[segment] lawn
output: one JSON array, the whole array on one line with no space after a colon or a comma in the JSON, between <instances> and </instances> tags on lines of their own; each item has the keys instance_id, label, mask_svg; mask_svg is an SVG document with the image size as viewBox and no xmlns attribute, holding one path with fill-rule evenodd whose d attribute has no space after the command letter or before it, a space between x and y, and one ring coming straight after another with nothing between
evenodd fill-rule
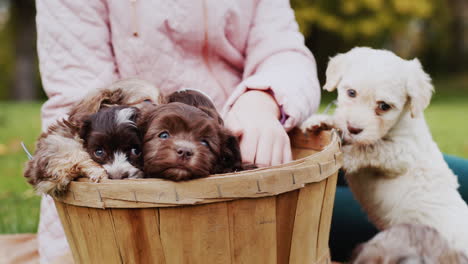
<instances>
[{"instance_id":1,"label":"lawn","mask_svg":"<svg viewBox=\"0 0 468 264\"><path fill-rule=\"evenodd\" d=\"M34 147L34 142L40 131L40 103L22 103L0 102L0 233L13 233L36 232L39 213L39 204L40 198L35 195L22 176L23 166L27 158L19 145L22 140L31 151ZM437 91L433 98L431 106L426 110L425 114L435 140L439 145L443 152L463 157L468 158L468 111L468 76L462 76L436 79L434 83ZM332 99L333 95L324 95L324 106Z\"/></svg>"}]
</instances>

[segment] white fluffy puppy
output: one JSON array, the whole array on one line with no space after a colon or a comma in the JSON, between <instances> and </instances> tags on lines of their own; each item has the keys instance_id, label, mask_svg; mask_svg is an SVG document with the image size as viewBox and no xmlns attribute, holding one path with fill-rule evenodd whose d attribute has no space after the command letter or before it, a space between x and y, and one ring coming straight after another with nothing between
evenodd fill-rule
<instances>
[{"instance_id":1,"label":"white fluffy puppy","mask_svg":"<svg viewBox=\"0 0 468 264\"><path fill-rule=\"evenodd\" d=\"M446 164L440 151L433 140L423 115L423 110L428 106L433 90L430 78L423 70L419 60L405 60L388 51L365 48L355 48L344 54L339 54L330 60L326 73L327 80L324 89L330 91L338 89L338 99L337 108L333 116L316 115L306 120L302 126L302 130L312 130L336 127L343 132L344 168L349 185L355 196L369 216L370 220L380 229L403 223L418 223L434 227L456 248L468 255L468 208L458 192L458 180Z\"/></svg>"}]
</instances>

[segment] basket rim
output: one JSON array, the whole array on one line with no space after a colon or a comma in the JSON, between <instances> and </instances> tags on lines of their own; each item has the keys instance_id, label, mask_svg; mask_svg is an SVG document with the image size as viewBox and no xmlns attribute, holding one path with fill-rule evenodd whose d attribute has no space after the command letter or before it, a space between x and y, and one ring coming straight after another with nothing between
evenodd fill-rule
<instances>
[{"instance_id":1,"label":"basket rim","mask_svg":"<svg viewBox=\"0 0 468 264\"><path fill-rule=\"evenodd\" d=\"M336 131L325 132L330 142L320 151L306 157L281 165L239 172L215 175L204 178L189 181L177 182L161 179L146 179L104 180L99 183L93 183L86 179L71 182L67 193L61 197L53 197L57 201L72 205L99 208L132 208L165 207L211 203L238 199L263 197L276 195L302 188L307 184L321 181L337 172L342 165L343 160L340 139Z\"/></svg>"}]
</instances>

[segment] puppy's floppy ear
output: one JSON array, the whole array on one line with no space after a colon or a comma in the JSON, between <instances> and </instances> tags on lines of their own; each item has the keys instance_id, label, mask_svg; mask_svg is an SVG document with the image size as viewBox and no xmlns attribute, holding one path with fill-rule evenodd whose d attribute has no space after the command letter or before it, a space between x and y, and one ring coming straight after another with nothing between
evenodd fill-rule
<instances>
[{"instance_id":1,"label":"puppy's floppy ear","mask_svg":"<svg viewBox=\"0 0 468 264\"><path fill-rule=\"evenodd\" d=\"M214 169L214 173L225 173L237 171L242 170L242 160L240 150L239 141L228 129L222 128L220 132L221 145L220 152L217 162Z\"/></svg>"},{"instance_id":2,"label":"puppy's floppy ear","mask_svg":"<svg viewBox=\"0 0 468 264\"><path fill-rule=\"evenodd\" d=\"M217 120L220 125L224 125L224 121L223 120L219 114L215 109L202 106L197 107L204 112L209 116L214 119Z\"/></svg>"},{"instance_id":3,"label":"puppy's floppy ear","mask_svg":"<svg viewBox=\"0 0 468 264\"><path fill-rule=\"evenodd\" d=\"M203 107L210 108L216 110L216 108L211 98L205 93L200 90L194 89L183 89L172 93L167 96L164 101L167 103L178 102L193 106L198 108Z\"/></svg>"},{"instance_id":4,"label":"puppy's floppy ear","mask_svg":"<svg viewBox=\"0 0 468 264\"><path fill-rule=\"evenodd\" d=\"M432 85L430 76L426 73L424 71L421 64L418 59L414 59L408 62L408 75L407 79L406 86L408 97L410 101L410 109L412 117L417 117L421 115L426 107L429 105L432 94L434 90Z\"/></svg>"},{"instance_id":5,"label":"puppy's floppy ear","mask_svg":"<svg viewBox=\"0 0 468 264\"><path fill-rule=\"evenodd\" d=\"M121 89L114 90L104 89L96 89L88 92L84 98L72 107L69 113L69 121L73 124L77 126L81 126L84 119L86 119L89 115L97 113L103 105L109 105L120 104L123 92Z\"/></svg>"},{"instance_id":6,"label":"puppy's floppy ear","mask_svg":"<svg viewBox=\"0 0 468 264\"><path fill-rule=\"evenodd\" d=\"M129 107L133 110L133 114L132 114L129 119L135 123L136 125L139 119L141 114L139 109L135 107Z\"/></svg>"},{"instance_id":7,"label":"puppy's floppy ear","mask_svg":"<svg viewBox=\"0 0 468 264\"><path fill-rule=\"evenodd\" d=\"M328 91L330 92L336 89L342 77L344 69L345 69L346 65L346 54L339 54L332 58L331 58L328 64L326 71L326 82L323 88L323 89Z\"/></svg>"},{"instance_id":8,"label":"puppy's floppy ear","mask_svg":"<svg viewBox=\"0 0 468 264\"><path fill-rule=\"evenodd\" d=\"M79 134L80 138L84 140L86 146L87 138L91 130L91 125L92 123L91 116L88 116L83 119L83 120L80 127Z\"/></svg>"},{"instance_id":9,"label":"puppy's floppy ear","mask_svg":"<svg viewBox=\"0 0 468 264\"><path fill-rule=\"evenodd\" d=\"M151 104L147 104L138 109L138 116L137 116L135 121L136 125L140 130L143 134L147 132L146 131L150 122L153 118L155 118L156 109L158 108L158 105Z\"/></svg>"}]
</instances>

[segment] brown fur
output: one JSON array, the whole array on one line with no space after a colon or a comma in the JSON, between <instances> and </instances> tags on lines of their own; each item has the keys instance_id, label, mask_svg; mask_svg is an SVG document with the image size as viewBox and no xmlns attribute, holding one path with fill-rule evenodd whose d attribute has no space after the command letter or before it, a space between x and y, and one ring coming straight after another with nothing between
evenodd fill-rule
<instances>
[{"instance_id":1,"label":"brown fur","mask_svg":"<svg viewBox=\"0 0 468 264\"><path fill-rule=\"evenodd\" d=\"M412 263L417 264L436 264L440 263L449 264L468 264L468 258L463 254L452 249L444 238L434 229L427 226L412 224L400 224L381 232L369 241L361 245L355 250L351 263L356 264L408 264Z\"/></svg>"},{"instance_id":2,"label":"brown fur","mask_svg":"<svg viewBox=\"0 0 468 264\"><path fill-rule=\"evenodd\" d=\"M210 116L218 120L218 122L222 125L224 124L223 120L217 111L211 99L199 91L190 89L180 90L170 94L164 98L163 103L167 103L178 102L193 106L205 112Z\"/></svg>"},{"instance_id":3,"label":"brown fur","mask_svg":"<svg viewBox=\"0 0 468 264\"><path fill-rule=\"evenodd\" d=\"M198 108L181 103L176 102L157 106L147 117L143 148L145 177L153 177L164 178L177 181L205 177L211 174L229 172L241 170L241 160L238 141L228 130L223 127L214 119ZM177 154L180 149L187 149L191 153L189 157ZM161 138L162 133L168 133L168 138ZM201 142L206 140L206 146Z\"/></svg>"},{"instance_id":4,"label":"brown fur","mask_svg":"<svg viewBox=\"0 0 468 264\"><path fill-rule=\"evenodd\" d=\"M158 89L145 81L134 79L128 79L117 82L106 88L92 91L88 94L72 108L67 119L63 119L58 121L49 127L46 132L42 133L37 142L36 149L33 159L27 162L24 175L35 188L39 194L61 195L66 189L70 181L81 176L90 178L94 181L99 181L100 179L107 178L107 173L101 165L93 161L83 146L83 141L79 135L79 131L86 117L97 112L102 107L109 105L127 105L141 107L149 103L144 102L156 103L160 101Z\"/></svg>"},{"instance_id":5,"label":"brown fur","mask_svg":"<svg viewBox=\"0 0 468 264\"><path fill-rule=\"evenodd\" d=\"M211 174L231 172L255 168L254 165L243 166L238 140L232 133L223 126L223 121L209 98L196 90L183 90L171 94L164 98L165 104L146 110L144 125L145 129L143 151L145 176L163 178L177 181L205 177ZM190 151L189 157L177 153L181 149ZM162 133L168 133L168 138L161 138ZM203 145L202 141L206 141L207 145Z\"/></svg>"}]
</instances>

